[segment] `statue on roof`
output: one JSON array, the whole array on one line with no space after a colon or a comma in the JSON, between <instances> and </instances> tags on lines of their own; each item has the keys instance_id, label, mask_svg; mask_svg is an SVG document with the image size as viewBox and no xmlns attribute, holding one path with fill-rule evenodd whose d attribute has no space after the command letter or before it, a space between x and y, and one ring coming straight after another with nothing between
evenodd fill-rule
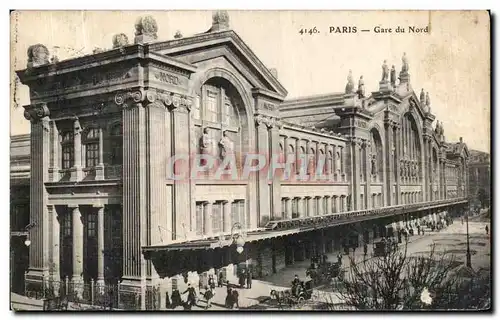
<instances>
[{"instance_id":1,"label":"statue on roof","mask_svg":"<svg viewBox=\"0 0 500 320\"><path fill-rule=\"evenodd\" d=\"M382 81L387 83L389 75L389 71L388 67L387 62L385 59L382 66Z\"/></svg>"},{"instance_id":2,"label":"statue on roof","mask_svg":"<svg viewBox=\"0 0 500 320\"><path fill-rule=\"evenodd\" d=\"M408 73L409 69L408 59L407 58L406 53L404 53L402 57L402 68L401 72L404 73Z\"/></svg>"},{"instance_id":3,"label":"statue on roof","mask_svg":"<svg viewBox=\"0 0 500 320\"><path fill-rule=\"evenodd\" d=\"M363 76L360 76L360 78L358 82L358 91L357 89L358 96L360 99L365 97L365 88L364 83Z\"/></svg>"},{"instance_id":4,"label":"statue on roof","mask_svg":"<svg viewBox=\"0 0 500 320\"><path fill-rule=\"evenodd\" d=\"M420 94L420 101L421 105L425 105L426 101L426 97L423 87Z\"/></svg>"},{"instance_id":5,"label":"statue on roof","mask_svg":"<svg viewBox=\"0 0 500 320\"><path fill-rule=\"evenodd\" d=\"M439 121L437 121L436 124L435 129L434 131L436 135L439 135L440 133L439 125Z\"/></svg>"},{"instance_id":6,"label":"statue on roof","mask_svg":"<svg viewBox=\"0 0 500 320\"><path fill-rule=\"evenodd\" d=\"M428 107L430 107L430 97L428 92L427 91L425 98L425 105Z\"/></svg>"},{"instance_id":7,"label":"statue on roof","mask_svg":"<svg viewBox=\"0 0 500 320\"><path fill-rule=\"evenodd\" d=\"M212 27L211 31L220 31L230 29L229 22L230 21L228 12L224 10L218 10L213 13L212 18Z\"/></svg>"},{"instance_id":8,"label":"statue on roof","mask_svg":"<svg viewBox=\"0 0 500 320\"><path fill-rule=\"evenodd\" d=\"M390 81L393 88L396 86L396 70L394 65L393 64L390 72Z\"/></svg>"},{"instance_id":9,"label":"statue on roof","mask_svg":"<svg viewBox=\"0 0 500 320\"><path fill-rule=\"evenodd\" d=\"M139 17L137 21L136 20L135 29L136 29L135 34L136 36L140 36L142 35L150 37L154 39L157 39L157 35L158 27L156 20L150 15L148 15L143 17Z\"/></svg>"},{"instance_id":10,"label":"statue on roof","mask_svg":"<svg viewBox=\"0 0 500 320\"><path fill-rule=\"evenodd\" d=\"M174 39L179 39L183 37L182 32L181 34L180 30L177 30L174 36Z\"/></svg>"},{"instance_id":11,"label":"statue on roof","mask_svg":"<svg viewBox=\"0 0 500 320\"><path fill-rule=\"evenodd\" d=\"M128 37L123 33L118 33L120 34L115 34L112 39L113 47L113 49L118 48L125 46L126 46L129 44Z\"/></svg>"},{"instance_id":12,"label":"statue on roof","mask_svg":"<svg viewBox=\"0 0 500 320\"><path fill-rule=\"evenodd\" d=\"M349 70L348 76L347 79L347 83L345 88L345 92L346 94L350 94L354 92L354 85L352 73L352 70Z\"/></svg>"},{"instance_id":13,"label":"statue on roof","mask_svg":"<svg viewBox=\"0 0 500 320\"><path fill-rule=\"evenodd\" d=\"M36 45L29 46L27 51L28 59L28 67L32 67L41 65L50 63L49 62L50 54L48 49L47 48L47 47L42 44L34 44Z\"/></svg>"}]
</instances>

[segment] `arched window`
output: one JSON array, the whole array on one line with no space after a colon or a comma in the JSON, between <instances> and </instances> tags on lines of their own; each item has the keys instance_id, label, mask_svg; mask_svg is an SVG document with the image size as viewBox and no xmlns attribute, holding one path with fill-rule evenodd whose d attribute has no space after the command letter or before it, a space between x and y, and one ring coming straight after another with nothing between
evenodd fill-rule
<instances>
[{"instance_id":1,"label":"arched window","mask_svg":"<svg viewBox=\"0 0 500 320\"><path fill-rule=\"evenodd\" d=\"M288 152L287 156L286 161L290 163L290 171L292 175L295 171L296 161L296 156L294 147L290 144L289 146L288 144Z\"/></svg>"},{"instance_id":2,"label":"arched window","mask_svg":"<svg viewBox=\"0 0 500 320\"><path fill-rule=\"evenodd\" d=\"M123 157L123 133L122 124L120 123L113 126L110 131L110 163L113 165L121 165Z\"/></svg>"},{"instance_id":3,"label":"arched window","mask_svg":"<svg viewBox=\"0 0 500 320\"><path fill-rule=\"evenodd\" d=\"M62 134L62 140L61 144L62 150L62 169L67 169L71 168L74 164L74 135L73 131L68 131L63 133Z\"/></svg>"},{"instance_id":4,"label":"arched window","mask_svg":"<svg viewBox=\"0 0 500 320\"><path fill-rule=\"evenodd\" d=\"M85 136L84 144L85 148L85 161L86 167L94 167L98 165L99 159L99 128L90 128L87 132Z\"/></svg>"},{"instance_id":5,"label":"arched window","mask_svg":"<svg viewBox=\"0 0 500 320\"><path fill-rule=\"evenodd\" d=\"M326 172L327 174L331 174L333 171L333 155L332 151L328 151L328 154L326 164Z\"/></svg>"}]
</instances>

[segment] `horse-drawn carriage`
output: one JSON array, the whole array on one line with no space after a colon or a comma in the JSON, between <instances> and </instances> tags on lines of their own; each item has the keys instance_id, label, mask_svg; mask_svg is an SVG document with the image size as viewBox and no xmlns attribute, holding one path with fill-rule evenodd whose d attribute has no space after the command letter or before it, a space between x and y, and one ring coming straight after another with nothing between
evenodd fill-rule
<instances>
[{"instance_id":1,"label":"horse-drawn carriage","mask_svg":"<svg viewBox=\"0 0 500 320\"><path fill-rule=\"evenodd\" d=\"M294 285L291 289L280 291L272 289L270 293L271 298L276 300L279 307L287 306L292 307L302 307L306 300L311 299L313 291L313 283L311 278L310 280L302 281L298 284Z\"/></svg>"},{"instance_id":2,"label":"horse-drawn carriage","mask_svg":"<svg viewBox=\"0 0 500 320\"><path fill-rule=\"evenodd\" d=\"M314 284L318 285L324 283L329 283L332 279L337 277L340 275L341 267L341 262L334 263L328 262L324 262L318 265L313 265L306 270L306 276L309 276L313 280Z\"/></svg>"}]
</instances>

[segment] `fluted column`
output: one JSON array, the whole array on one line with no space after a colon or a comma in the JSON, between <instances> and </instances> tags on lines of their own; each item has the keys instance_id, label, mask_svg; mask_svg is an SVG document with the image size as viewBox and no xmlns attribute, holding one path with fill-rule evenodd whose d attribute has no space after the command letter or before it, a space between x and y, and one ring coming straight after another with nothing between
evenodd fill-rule
<instances>
[{"instance_id":1,"label":"fluted column","mask_svg":"<svg viewBox=\"0 0 500 320\"><path fill-rule=\"evenodd\" d=\"M292 200L291 198L287 198L286 201L286 216L282 218L287 219L291 219L293 214L292 213Z\"/></svg>"},{"instance_id":2,"label":"fluted column","mask_svg":"<svg viewBox=\"0 0 500 320\"><path fill-rule=\"evenodd\" d=\"M296 143L295 151L296 153L295 168L295 172L298 176L300 173L302 162L300 161L304 161L304 160L300 158L300 139L297 138Z\"/></svg>"},{"instance_id":3,"label":"fluted column","mask_svg":"<svg viewBox=\"0 0 500 320\"><path fill-rule=\"evenodd\" d=\"M31 121L30 146L30 160L31 164L29 190L30 188L30 213L29 222L35 225L29 231L29 238L31 242L29 249L29 269L26 278L26 283L39 283L48 276L49 266L49 209L47 205L48 197L45 184L48 180L50 138L49 131L49 112L46 105L38 106L26 106L24 114L25 118Z\"/></svg>"},{"instance_id":4,"label":"fluted column","mask_svg":"<svg viewBox=\"0 0 500 320\"><path fill-rule=\"evenodd\" d=\"M83 254L84 250L83 241L84 234L83 221L81 213L78 205L67 206L72 210L72 234L73 256L72 255L73 267L72 282L75 284L79 284L83 282L83 261L84 257Z\"/></svg>"},{"instance_id":5,"label":"fluted column","mask_svg":"<svg viewBox=\"0 0 500 320\"><path fill-rule=\"evenodd\" d=\"M340 212L339 203L339 197L335 195L333 196L332 211L332 212L336 213Z\"/></svg>"},{"instance_id":6,"label":"fluted column","mask_svg":"<svg viewBox=\"0 0 500 320\"><path fill-rule=\"evenodd\" d=\"M61 162L59 150L60 142L59 134L56 121L50 121L50 127L51 143L50 150L52 154L49 170L49 180L55 182L59 180L59 166Z\"/></svg>"},{"instance_id":7,"label":"fluted column","mask_svg":"<svg viewBox=\"0 0 500 320\"><path fill-rule=\"evenodd\" d=\"M366 197L365 202L365 208L368 209L372 208L371 199L372 198L368 195L371 193L371 178L370 157L370 152L369 152L371 144L369 142L365 141L364 141L362 145L363 155L364 153L365 170L364 172L366 184L365 182L365 193Z\"/></svg>"},{"instance_id":8,"label":"fluted column","mask_svg":"<svg viewBox=\"0 0 500 320\"><path fill-rule=\"evenodd\" d=\"M271 187L268 182L269 182L268 172L265 170L260 170L258 173L258 207L259 217L258 226L262 226L260 225L271 218L271 209L270 205L272 193L271 192ZM269 144L270 140L268 128L268 119L264 117L256 117L257 139L257 148L260 155L264 155L268 159L270 148Z\"/></svg>"},{"instance_id":9,"label":"fluted column","mask_svg":"<svg viewBox=\"0 0 500 320\"><path fill-rule=\"evenodd\" d=\"M349 211L347 209L347 198L346 196L342 196L341 198L342 204L341 209L343 210L340 212L345 212ZM350 210L353 211L353 209Z\"/></svg>"},{"instance_id":10,"label":"fluted column","mask_svg":"<svg viewBox=\"0 0 500 320\"><path fill-rule=\"evenodd\" d=\"M232 225L231 216L231 202L227 201L223 202L223 232L225 233L229 233L231 230Z\"/></svg>"},{"instance_id":11,"label":"fluted column","mask_svg":"<svg viewBox=\"0 0 500 320\"><path fill-rule=\"evenodd\" d=\"M396 136L395 142L396 146L395 151L396 155L395 159L396 181L395 196L395 200L394 205L399 204L397 205L402 204L401 193L401 164L400 160L402 156L402 151L401 144L402 146L401 137L401 127L402 126L398 125L395 130L395 138Z\"/></svg>"},{"instance_id":12,"label":"fluted column","mask_svg":"<svg viewBox=\"0 0 500 320\"><path fill-rule=\"evenodd\" d=\"M305 217L305 211L304 202L304 198L300 197L298 199L298 205L297 203L298 209L298 214L300 218Z\"/></svg>"},{"instance_id":13,"label":"fluted column","mask_svg":"<svg viewBox=\"0 0 500 320\"><path fill-rule=\"evenodd\" d=\"M308 216L310 217L315 215L314 204L315 198L313 197L309 197L308 199L307 197L308 212Z\"/></svg>"},{"instance_id":14,"label":"fluted column","mask_svg":"<svg viewBox=\"0 0 500 320\"><path fill-rule=\"evenodd\" d=\"M385 130L385 167L384 169L385 183L386 205L389 206L393 205L395 199L392 199L393 191L392 193L394 181L394 165L393 161L394 157L393 152L396 152L392 150L393 142L393 127L392 122L384 122Z\"/></svg>"},{"instance_id":15,"label":"fluted column","mask_svg":"<svg viewBox=\"0 0 500 320\"><path fill-rule=\"evenodd\" d=\"M204 235L208 237L209 237L213 235L212 228L212 203L210 202L206 202L204 206Z\"/></svg>"},{"instance_id":16,"label":"fluted column","mask_svg":"<svg viewBox=\"0 0 500 320\"><path fill-rule=\"evenodd\" d=\"M51 274L53 281L59 282L61 280L60 273L60 226L58 213L54 205L47 205L48 209L49 217L51 221L52 238L51 239L51 254L52 252L51 259L52 267Z\"/></svg>"},{"instance_id":17,"label":"fluted column","mask_svg":"<svg viewBox=\"0 0 500 320\"><path fill-rule=\"evenodd\" d=\"M104 226L104 205L97 205L97 263L97 284L102 287L104 284Z\"/></svg>"},{"instance_id":18,"label":"fluted column","mask_svg":"<svg viewBox=\"0 0 500 320\"><path fill-rule=\"evenodd\" d=\"M330 196L326 196L326 200L327 204L326 209L327 212L323 214L331 214L332 212L332 197Z\"/></svg>"},{"instance_id":19,"label":"fluted column","mask_svg":"<svg viewBox=\"0 0 500 320\"><path fill-rule=\"evenodd\" d=\"M281 178L279 174L274 174L272 178L272 186L271 190L272 194L272 215L271 220L282 220L281 195ZM273 125L270 129L271 145L271 156L275 156L279 154L280 150L279 143L280 143L279 128L277 125ZM284 145L284 152L286 155L285 149Z\"/></svg>"}]
</instances>

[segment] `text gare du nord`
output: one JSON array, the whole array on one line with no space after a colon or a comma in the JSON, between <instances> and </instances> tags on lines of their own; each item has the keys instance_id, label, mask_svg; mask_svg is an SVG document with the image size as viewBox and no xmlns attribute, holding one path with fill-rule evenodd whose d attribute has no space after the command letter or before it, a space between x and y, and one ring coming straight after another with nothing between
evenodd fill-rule
<instances>
[{"instance_id":1,"label":"text gare du nord","mask_svg":"<svg viewBox=\"0 0 500 320\"><path fill-rule=\"evenodd\" d=\"M386 33L384 34L391 33L429 33L429 26L422 27L412 26L408 26L407 28L399 26L395 27L386 27L378 25L373 28L374 33ZM373 30L366 29L360 29L356 26L330 26L329 33L342 33L340 34L350 33L352 34L357 33L361 30L363 32L369 32Z\"/></svg>"}]
</instances>

